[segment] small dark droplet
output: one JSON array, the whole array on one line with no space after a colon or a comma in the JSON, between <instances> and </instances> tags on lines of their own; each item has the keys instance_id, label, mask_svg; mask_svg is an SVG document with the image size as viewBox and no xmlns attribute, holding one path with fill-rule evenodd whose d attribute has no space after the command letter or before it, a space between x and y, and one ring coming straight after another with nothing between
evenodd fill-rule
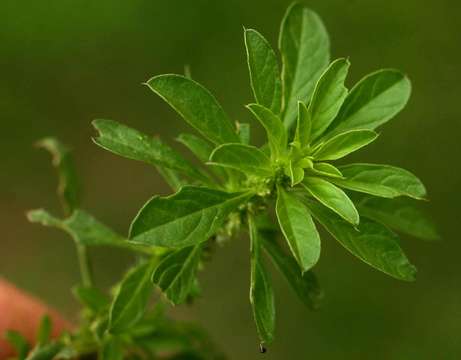
<instances>
[{"instance_id":1,"label":"small dark droplet","mask_svg":"<svg viewBox=\"0 0 461 360\"><path fill-rule=\"evenodd\" d=\"M267 352L267 350L263 343L260 343L259 348L261 354L263 354Z\"/></svg>"}]
</instances>

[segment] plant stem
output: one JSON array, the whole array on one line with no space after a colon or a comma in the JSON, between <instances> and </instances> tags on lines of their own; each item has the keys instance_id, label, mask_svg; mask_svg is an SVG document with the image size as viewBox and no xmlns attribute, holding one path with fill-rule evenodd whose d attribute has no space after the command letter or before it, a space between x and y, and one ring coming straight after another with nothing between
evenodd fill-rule
<instances>
[{"instance_id":1,"label":"plant stem","mask_svg":"<svg viewBox=\"0 0 461 360\"><path fill-rule=\"evenodd\" d=\"M93 283L92 275L92 271L89 258L88 255L86 246L80 244L76 244L77 255L79 264L82 282L85 287L92 287Z\"/></svg>"}]
</instances>

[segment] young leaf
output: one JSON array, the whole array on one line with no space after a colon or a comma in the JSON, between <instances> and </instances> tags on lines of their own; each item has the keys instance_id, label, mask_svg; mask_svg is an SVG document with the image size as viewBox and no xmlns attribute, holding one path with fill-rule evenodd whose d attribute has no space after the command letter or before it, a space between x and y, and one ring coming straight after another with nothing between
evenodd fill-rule
<instances>
[{"instance_id":1,"label":"young leaf","mask_svg":"<svg viewBox=\"0 0 461 360\"><path fill-rule=\"evenodd\" d=\"M110 310L109 322L108 329L111 334L121 334L129 329L140 320L145 312L149 299L151 295L153 286L150 280L156 261L151 260L150 262L142 263L128 272L123 279L112 303Z\"/></svg>"},{"instance_id":2,"label":"young leaf","mask_svg":"<svg viewBox=\"0 0 461 360\"><path fill-rule=\"evenodd\" d=\"M345 100L341 109L337 117L328 131L329 135L333 135L350 130L357 129L369 129L373 130L388 121L404 108L409 98L411 91L411 84L408 78L399 71L390 69L385 69L377 71L366 76L355 85Z\"/></svg>"},{"instance_id":3,"label":"young leaf","mask_svg":"<svg viewBox=\"0 0 461 360\"><path fill-rule=\"evenodd\" d=\"M202 244L192 246L177 250L173 252L163 259L154 272L151 279L153 283L160 287L160 288L167 298L175 305L183 303L187 298L193 288L200 259Z\"/></svg>"},{"instance_id":4,"label":"young leaf","mask_svg":"<svg viewBox=\"0 0 461 360\"><path fill-rule=\"evenodd\" d=\"M292 160L290 160L289 163L289 176L291 181L291 185L292 187L302 182L304 178L305 174L304 169L294 164Z\"/></svg>"},{"instance_id":5,"label":"young leaf","mask_svg":"<svg viewBox=\"0 0 461 360\"><path fill-rule=\"evenodd\" d=\"M347 59L342 58L333 61L321 76L317 83L308 107L308 114L311 124L311 138L313 141L319 138L333 121L338 113L348 92L344 84L350 64Z\"/></svg>"},{"instance_id":6,"label":"young leaf","mask_svg":"<svg viewBox=\"0 0 461 360\"><path fill-rule=\"evenodd\" d=\"M275 304L273 291L270 278L263 264L261 257L261 242L258 230L252 216L248 216L248 221L251 245L251 273L250 296L250 300L257 329L261 341L268 344L273 341L275 328Z\"/></svg>"},{"instance_id":7,"label":"young leaf","mask_svg":"<svg viewBox=\"0 0 461 360\"><path fill-rule=\"evenodd\" d=\"M307 191L322 204L332 210L353 225L358 225L359 221L359 215L353 203L343 191L324 179L313 177L306 177L302 184ZM328 180L333 181L333 177Z\"/></svg>"},{"instance_id":8,"label":"young leaf","mask_svg":"<svg viewBox=\"0 0 461 360\"><path fill-rule=\"evenodd\" d=\"M332 179L331 181L344 188L355 191L362 192L381 197L392 198L399 196L406 196L418 199L423 199L426 195L426 189L420 180L414 175L408 171L403 169L387 165L369 164L350 164L339 168L345 179Z\"/></svg>"},{"instance_id":9,"label":"young leaf","mask_svg":"<svg viewBox=\"0 0 461 360\"><path fill-rule=\"evenodd\" d=\"M210 164L216 165L237 170L247 174L265 177L273 176L273 171L271 162L268 156L263 152L254 146L241 144L225 144L216 148L212 153L210 157Z\"/></svg>"},{"instance_id":10,"label":"young leaf","mask_svg":"<svg viewBox=\"0 0 461 360\"><path fill-rule=\"evenodd\" d=\"M52 323L51 319L48 315L44 315L41 319L38 329L37 336L37 344L38 346L42 346L46 344L50 339L52 330Z\"/></svg>"},{"instance_id":11,"label":"young leaf","mask_svg":"<svg viewBox=\"0 0 461 360\"><path fill-rule=\"evenodd\" d=\"M57 168L59 177L58 194L67 213L71 213L75 208L79 206L80 200L80 187L76 173L73 159L70 150L64 145L54 138L46 138L37 142L36 145L49 151L52 156L52 164Z\"/></svg>"},{"instance_id":12,"label":"young leaf","mask_svg":"<svg viewBox=\"0 0 461 360\"><path fill-rule=\"evenodd\" d=\"M327 66L329 62L329 39L325 28L319 16L302 4L296 3L289 7L282 22L279 42L279 46L282 56L282 72L284 99L284 121L288 129L296 119L297 111L298 101L303 101L307 102L310 98L315 85L321 74Z\"/></svg>"},{"instance_id":13,"label":"young leaf","mask_svg":"<svg viewBox=\"0 0 461 360\"><path fill-rule=\"evenodd\" d=\"M336 160L346 156L351 153L356 151L374 141L378 137L377 133L371 130L351 130L337 135L331 138L321 145L312 155L317 160L323 161L328 160Z\"/></svg>"},{"instance_id":14,"label":"young leaf","mask_svg":"<svg viewBox=\"0 0 461 360\"><path fill-rule=\"evenodd\" d=\"M170 247L184 247L197 244L207 240L221 227L226 220L228 215L254 195L250 192L240 193L229 193L212 189L190 186L185 186L176 194L166 197L154 197L145 204L132 223L130 230L130 238L132 242L157 246Z\"/></svg>"},{"instance_id":15,"label":"young leaf","mask_svg":"<svg viewBox=\"0 0 461 360\"><path fill-rule=\"evenodd\" d=\"M168 74L154 77L147 81L147 86L163 99L184 118L184 120L197 130L206 138L217 145L225 143L239 142L239 139L231 122L213 95L201 85L194 81L179 75Z\"/></svg>"},{"instance_id":16,"label":"young leaf","mask_svg":"<svg viewBox=\"0 0 461 360\"><path fill-rule=\"evenodd\" d=\"M279 114L281 109L281 96L282 96L280 75L277 58L275 53L266 39L258 32L252 29L245 29L245 43L251 84L256 102L261 105L269 109L275 114Z\"/></svg>"},{"instance_id":17,"label":"young leaf","mask_svg":"<svg viewBox=\"0 0 461 360\"><path fill-rule=\"evenodd\" d=\"M18 360L25 360L30 350L30 347L27 341L23 336L21 333L11 330L5 332L5 338L11 346L13 346L17 353L17 356Z\"/></svg>"},{"instance_id":18,"label":"young leaf","mask_svg":"<svg viewBox=\"0 0 461 360\"><path fill-rule=\"evenodd\" d=\"M439 240L440 237L435 226L429 217L420 209L414 204L414 200L406 198L389 199L372 197L367 196L360 200L357 205L361 214L376 221L384 224L397 231L419 238L430 241Z\"/></svg>"},{"instance_id":19,"label":"young leaf","mask_svg":"<svg viewBox=\"0 0 461 360\"><path fill-rule=\"evenodd\" d=\"M392 232L382 225L367 219L363 218L357 230L348 223L337 216L331 211L317 203L308 200L307 204L314 217L325 227L327 231L343 245L349 251L363 261L373 267L389 275L401 280L409 281L413 281L415 277L416 269L408 260L399 245L398 237Z\"/></svg>"},{"instance_id":20,"label":"young leaf","mask_svg":"<svg viewBox=\"0 0 461 360\"><path fill-rule=\"evenodd\" d=\"M314 163L313 168L308 170L311 172L318 175L329 177L333 177L342 178L343 176L341 172L334 166L328 163L327 163L317 162L319 163Z\"/></svg>"},{"instance_id":21,"label":"young leaf","mask_svg":"<svg viewBox=\"0 0 461 360\"><path fill-rule=\"evenodd\" d=\"M114 232L87 213L81 210L75 210L73 214L70 217L63 220L54 217L44 210L42 209L29 211L27 214L28 220L34 223L40 223L45 226L56 227L68 233L77 244L89 246L106 246L127 247L131 246L124 238Z\"/></svg>"},{"instance_id":22,"label":"young leaf","mask_svg":"<svg viewBox=\"0 0 461 360\"><path fill-rule=\"evenodd\" d=\"M279 117L272 112L268 109L263 106L256 104L247 105L247 107L261 124L264 128L266 132L271 152L272 159L276 159L282 154L286 151L287 145L287 132L284 126Z\"/></svg>"},{"instance_id":23,"label":"young leaf","mask_svg":"<svg viewBox=\"0 0 461 360\"><path fill-rule=\"evenodd\" d=\"M183 158L180 154L157 138L148 136L136 130L111 120L105 120L99 119L93 121L93 125L99 133L99 137L92 139L96 144L109 151L123 157L178 171L192 178L207 182L209 181L207 174L200 170Z\"/></svg>"},{"instance_id":24,"label":"young leaf","mask_svg":"<svg viewBox=\"0 0 461 360\"><path fill-rule=\"evenodd\" d=\"M263 246L266 252L268 253L277 269L283 274L290 286L304 304L309 308L315 310L319 308L321 300L322 300L324 295L322 290L315 275L312 271L308 271L303 274L300 273L298 264L293 257L286 254L276 240L273 235L266 232L260 232L260 236L263 241Z\"/></svg>"},{"instance_id":25,"label":"young leaf","mask_svg":"<svg viewBox=\"0 0 461 360\"><path fill-rule=\"evenodd\" d=\"M85 307L89 309L94 313L100 313L110 305L109 300L98 288L92 287L88 287L79 285L73 288L72 291L74 295Z\"/></svg>"},{"instance_id":26,"label":"young leaf","mask_svg":"<svg viewBox=\"0 0 461 360\"><path fill-rule=\"evenodd\" d=\"M312 119L309 112L308 108L303 101L298 101L298 111L297 124L295 136L295 141L299 142L300 149L303 149L309 145L311 139L312 125Z\"/></svg>"},{"instance_id":27,"label":"young leaf","mask_svg":"<svg viewBox=\"0 0 461 360\"><path fill-rule=\"evenodd\" d=\"M290 249L294 257L300 266L300 270L304 273L316 264L320 255L320 238L312 219L311 215L306 207L295 195L285 191L280 185L277 190L276 213L281 230L287 241Z\"/></svg>"}]
</instances>

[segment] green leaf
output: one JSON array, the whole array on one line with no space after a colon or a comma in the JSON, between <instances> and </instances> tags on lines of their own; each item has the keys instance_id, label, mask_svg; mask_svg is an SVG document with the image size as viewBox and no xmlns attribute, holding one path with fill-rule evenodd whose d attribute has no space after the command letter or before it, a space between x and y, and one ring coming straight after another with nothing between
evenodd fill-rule
<instances>
[{"instance_id":1,"label":"green leaf","mask_svg":"<svg viewBox=\"0 0 461 360\"><path fill-rule=\"evenodd\" d=\"M5 332L5 339L13 346L17 353L17 356L18 360L22 360L26 359L28 354L30 350L30 347L27 341L23 336L23 335L18 332L11 330Z\"/></svg>"},{"instance_id":2,"label":"green leaf","mask_svg":"<svg viewBox=\"0 0 461 360\"><path fill-rule=\"evenodd\" d=\"M309 145L311 139L312 125L312 119L309 112L308 108L304 102L300 101L298 103L298 111L297 124L295 136L295 141L299 143L300 150L304 148Z\"/></svg>"},{"instance_id":3,"label":"green leaf","mask_svg":"<svg viewBox=\"0 0 461 360\"><path fill-rule=\"evenodd\" d=\"M339 168L345 179L332 179L331 181L344 188L355 191L362 192L381 197L392 198L399 196L406 196L418 199L423 199L426 195L426 189L420 180L414 175L408 171L400 168L387 165L369 164L350 164Z\"/></svg>"},{"instance_id":4,"label":"green leaf","mask_svg":"<svg viewBox=\"0 0 461 360\"><path fill-rule=\"evenodd\" d=\"M154 272L152 276L152 282L158 286L169 300L175 305L180 304L187 300L187 298L193 289L202 249L202 244L192 246L177 250L173 252L163 259Z\"/></svg>"},{"instance_id":5,"label":"green leaf","mask_svg":"<svg viewBox=\"0 0 461 360\"><path fill-rule=\"evenodd\" d=\"M292 187L300 183L301 183L304 178L305 173L303 168L299 166L294 164L293 160L290 160L288 164L288 170L286 175L290 178Z\"/></svg>"},{"instance_id":6,"label":"green leaf","mask_svg":"<svg viewBox=\"0 0 461 360\"><path fill-rule=\"evenodd\" d=\"M390 199L370 197L368 196L360 200L357 205L360 213L364 216L384 224L397 231L419 238L430 241L439 240L440 238L435 225L425 212L418 208L412 199L404 198Z\"/></svg>"},{"instance_id":7,"label":"green leaf","mask_svg":"<svg viewBox=\"0 0 461 360\"><path fill-rule=\"evenodd\" d=\"M46 344L50 339L52 331L52 323L51 319L48 315L44 315L41 319L38 329L37 335L36 340L37 338L37 344L38 346L42 346Z\"/></svg>"},{"instance_id":8,"label":"green leaf","mask_svg":"<svg viewBox=\"0 0 461 360\"><path fill-rule=\"evenodd\" d=\"M115 334L123 333L127 331L143 317L152 292L153 286L150 279L157 261L153 260L152 261L139 264L128 272L123 279L120 285L110 308L110 312L108 329L110 333Z\"/></svg>"},{"instance_id":9,"label":"green leaf","mask_svg":"<svg viewBox=\"0 0 461 360\"><path fill-rule=\"evenodd\" d=\"M326 160L336 160L346 156L373 142L378 137L377 133L371 130L351 130L337 135L331 138L321 145L312 155L317 160L325 161Z\"/></svg>"},{"instance_id":10,"label":"green leaf","mask_svg":"<svg viewBox=\"0 0 461 360\"><path fill-rule=\"evenodd\" d=\"M166 197L155 196L144 205L132 223L130 231L130 238L132 242L165 247L184 247L197 244L207 240L224 224L229 214L254 195L250 192L240 193L230 193L212 189L190 186L185 186L176 194Z\"/></svg>"},{"instance_id":11,"label":"green leaf","mask_svg":"<svg viewBox=\"0 0 461 360\"><path fill-rule=\"evenodd\" d=\"M353 203L343 191L324 179L313 177L306 177L302 184L307 191L316 199L325 206L332 210L353 225L358 225L359 221L359 215ZM334 177L328 180L333 181Z\"/></svg>"},{"instance_id":12,"label":"green leaf","mask_svg":"<svg viewBox=\"0 0 461 360\"><path fill-rule=\"evenodd\" d=\"M313 141L319 138L325 131L333 121L337 115L347 95L348 91L344 84L350 64L347 59L342 58L333 61L321 76L317 83L308 107L308 114L311 124L311 140Z\"/></svg>"},{"instance_id":13,"label":"green leaf","mask_svg":"<svg viewBox=\"0 0 461 360\"><path fill-rule=\"evenodd\" d=\"M230 168L240 171L248 175L253 175L265 177L272 176L274 172L270 158L263 152L254 146L241 144L225 144L216 148L211 154L209 164L218 165L223 167Z\"/></svg>"},{"instance_id":14,"label":"green leaf","mask_svg":"<svg viewBox=\"0 0 461 360\"><path fill-rule=\"evenodd\" d=\"M58 192L66 212L71 213L80 203L80 186L76 172L73 158L69 149L55 138L45 138L35 143L39 147L45 149L52 155L52 164L57 168L59 177Z\"/></svg>"},{"instance_id":15,"label":"green leaf","mask_svg":"<svg viewBox=\"0 0 461 360\"><path fill-rule=\"evenodd\" d=\"M345 100L341 109L337 117L329 129L329 135L337 134L348 130L359 129L369 129L373 130L388 121L404 108L410 96L411 90L411 84L408 78L399 71L390 69L385 69L377 71L366 76L355 85Z\"/></svg>"},{"instance_id":16,"label":"green leaf","mask_svg":"<svg viewBox=\"0 0 461 360\"><path fill-rule=\"evenodd\" d=\"M281 108L281 98L282 94L280 74L276 55L269 43L260 33L252 29L245 29L245 44L246 48L248 65L250 76L251 86L257 103L269 109L274 113L279 115Z\"/></svg>"},{"instance_id":17,"label":"green leaf","mask_svg":"<svg viewBox=\"0 0 461 360\"><path fill-rule=\"evenodd\" d=\"M260 232L260 236L263 241L263 246L266 252L268 253L277 269L282 273L290 286L304 304L309 308L313 310L318 309L322 300L324 295L322 290L319 285L317 278L312 271L308 271L303 274L300 273L298 264L293 257L286 254L273 236L274 233Z\"/></svg>"},{"instance_id":18,"label":"green leaf","mask_svg":"<svg viewBox=\"0 0 461 360\"><path fill-rule=\"evenodd\" d=\"M152 90L164 100L184 118L184 120L197 130L206 138L217 145L225 143L239 142L239 138L231 122L213 95L201 85L194 81L179 75L169 74L152 77L146 84Z\"/></svg>"},{"instance_id":19,"label":"green leaf","mask_svg":"<svg viewBox=\"0 0 461 360\"><path fill-rule=\"evenodd\" d=\"M199 137L192 134L183 133L178 136L176 140L188 148L198 159L204 163L208 162L210 156L214 148L210 143L203 139ZM224 169L214 166L209 168L213 173L219 177L225 178L226 176Z\"/></svg>"},{"instance_id":20,"label":"green leaf","mask_svg":"<svg viewBox=\"0 0 461 360\"><path fill-rule=\"evenodd\" d=\"M312 169L309 169L309 171L317 175L319 175L329 177L335 177L342 178L343 176L341 172L334 166L328 163L316 162L314 164Z\"/></svg>"},{"instance_id":21,"label":"green leaf","mask_svg":"<svg viewBox=\"0 0 461 360\"><path fill-rule=\"evenodd\" d=\"M279 42L279 46L282 56L282 74L284 98L284 121L288 129L296 119L297 111L298 101L302 101L307 102L310 98L315 85L321 74L328 64L330 56L329 51L330 46L327 32L319 16L302 4L296 3L289 7L282 22Z\"/></svg>"},{"instance_id":22,"label":"green leaf","mask_svg":"<svg viewBox=\"0 0 461 360\"><path fill-rule=\"evenodd\" d=\"M271 152L272 159L276 159L282 154L286 151L287 145L287 132L280 118L268 109L263 106L256 104L248 104L247 107L261 124L264 128L266 132Z\"/></svg>"},{"instance_id":23,"label":"green leaf","mask_svg":"<svg viewBox=\"0 0 461 360\"><path fill-rule=\"evenodd\" d=\"M275 329L275 306L274 295L269 275L264 266L261 257L261 242L258 230L252 216L248 216L248 221L251 245L251 273L250 296L250 300L257 329L261 341L268 344L273 341Z\"/></svg>"},{"instance_id":24,"label":"green leaf","mask_svg":"<svg viewBox=\"0 0 461 360\"><path fill-rule=\"evenodd\" d=\"M84 306L90 310L95 313L99 313L106 309L110 305L109 300L104 293L101 292L98 288L94 287L90 287L78 285L72 289L74 295Z\"/></svg>"},{"instance_id":25,"label":"green leaf","mask_svg":"<svg viewBox=\"0 0 461 360\"><path fill-rule=\"evenodd\" d=\"M75 210L73 214L68 218L62 220L54 217L44 210L42 209L29 211L27 214L28 220L34 223L40 223L45 226L56 227L68 233L76 243L88 246L108 246L127 247L132 246L124 240L124 238L114 232L87 213L81 210Z\"/></svg>"},{"instance_id":26,"label":"green leaf","mask_svg":"<svg viewBox=\"0 0 461 360\"><path fill-rule=\"evenodd\" d=\"M178 171L192 178L207 182L210 178L203 172L183 158L180 154L157 138L148 136L136 130L111 120L105 120L99 119L93 121L93 125L99 133L99 137L92 139L96 144L109 151L118 155L126 158L144 162L155 166L159 166Z\"/></svg>"},{"instance_id":27,"label":"green leaf","mask_svg":"<svg viewBox=\"0 0 461 360\"><path fill-rule=\"evenodd\" d=\"M294 257L300 266L300 270L304 273L316 264L320 256L320 237L313 222L311 215L306 207L295 195L285 191L280 185L277 190L276 213L280 227L285 238Z\"/></svg>"},{"instance_id":28,"label":"green leaf","mask_svg":"<svg viewBox=\"0 0 461 360\"><path fill-rule=\"evenodd\" d=\"M416 269L408 260L399 245L399 239L395 234L382 225L365 218L363 219L357 229L353 227L348 223L337 216L331 211L317 203L308 200L307 204L314 217L323 225L330 234L334 237L349 251L363 261L373 267L389 275L401 280L409 281L413 281L415 277Z\"/></svg>"}]
</instances>

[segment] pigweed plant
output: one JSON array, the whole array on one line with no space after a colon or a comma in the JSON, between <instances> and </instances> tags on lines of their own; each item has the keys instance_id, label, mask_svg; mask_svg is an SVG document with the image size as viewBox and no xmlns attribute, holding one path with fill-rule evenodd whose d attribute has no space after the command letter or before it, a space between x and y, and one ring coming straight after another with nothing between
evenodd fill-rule
<instances>
[{"instance_id":1,"label":"pigweed plant","mask_svg":"<svg viewBox=\"0 0 461 360\"><path fill-rule=\"evenodd\" d=\"M279 45L283 67L280 72L276 53L260 33L249 28L243 31L254 102L246 106L254 121L254 126L263 126L268 142L260 148L250 144L250 124L232 122L210 92L188 76L167 74L153 77L145 83L196 130L197 134L182 134L176 139L195 155L201 166L190 163L175 150L160 140L111 120L96 120L92 123L98 132L94 142L101 147L120 156L154 165L175 193L168 197L154 196L142 207L132 223L127 238L119 235L79 208L76 180L69 151L55 139L45 139L39 144L51 152L60 175L59 193L63 199L65 218L58 218L41 209L28 212L28 220L65 230L75 242L81 266L82 281L73 291L84 307L80 328L55 340L48 340L49 322L45 319L36 347L29 352L18 334L10 333L9 337L19 347L19 359L74 358L95 355L103 359L217 359L221 357L201 329L193 325L174 321L165 314L164 306L191 303L200 291L197 275L217 247L248 233L250 241L250 300L262 351L273 341L275 330L275 300L265 258L269 258L304 304L313 309L317 308L323 295L312 269L319 259L321 244L318 227L322 227L351 253L369 265L399 280L413 281L416 270L401 249L395 230L428 240L437 239L434 227L413 201L425 199L426 191L420 180L407 170L388 165L357 163L338 166L335 162L373 142L378 136L376 129L396 115L406 105L411 89L408 77L396 70L380 70L366 76L349 90L344 84L350 64L344 57L330 62L328 35L319 17L301 4L294 4L288 10L282 22ZM110 297L94 286L87 251L92 246L114 246L136 253L138 261L114 288ZM151 301L154 286L164 295Z\"/></svg>"}]
</instances>

